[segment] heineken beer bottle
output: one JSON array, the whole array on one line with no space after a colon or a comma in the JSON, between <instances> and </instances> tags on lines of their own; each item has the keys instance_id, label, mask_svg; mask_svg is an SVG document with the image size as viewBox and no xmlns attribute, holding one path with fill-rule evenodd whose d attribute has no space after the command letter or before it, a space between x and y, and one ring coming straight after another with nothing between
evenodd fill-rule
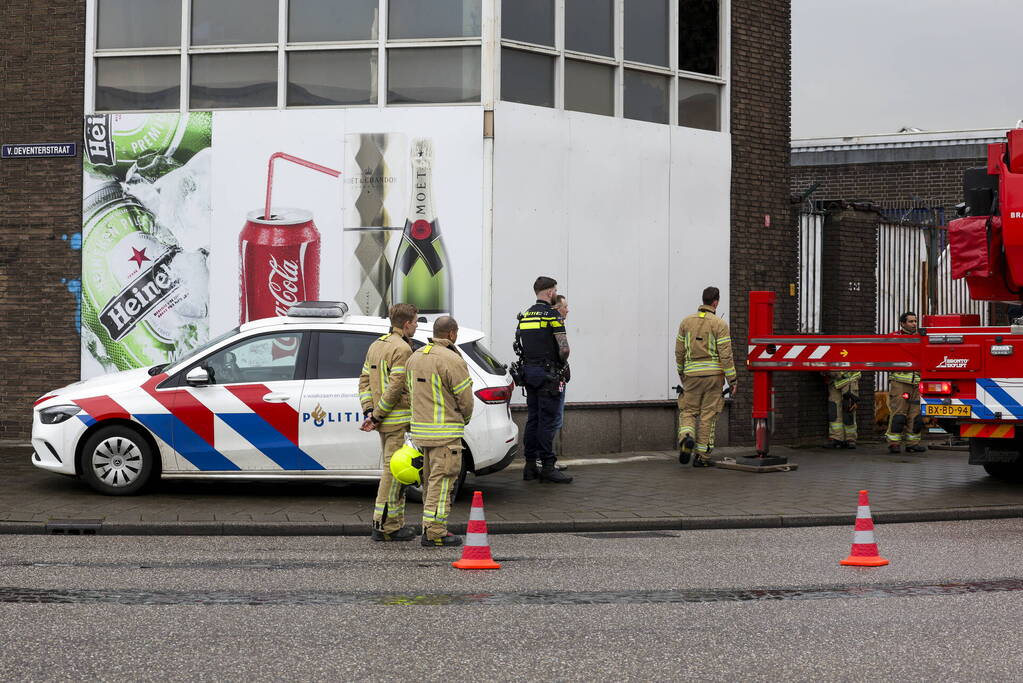
<instances>
[{"instance_id":1,"label":"heineken beer bottle","mask_svg":"<svg viewBox=\"0 0 1023 683\"><path fill-rule=\"evenodd\" d=\"M199 151L211 146L212 130L212 114L208 112L193 112L188 114L170 113L132 114L99 114L86 116L84 168L90 174L105 178L124 180L132 169L149 180L153 180L182 165Z\"/></svg>"},{"instance_id":2,"label":"heineken beer bottle","mask_svg":"<svg viewBox=\"0 0 1023 683\"><path fill-rule=\"evenodd\" d=\"M82 322L86 345L97 360L106 367L124 370L168 362L206 338L206 294L203 277L206 268L204 255L183 253L177 245L160 241L155 236L154 215L134 197L123 192L119 183L110 181L85 198L83 206L83 243Z\"/></svg>"},{"instance_id":3,"label":"heineken beer bottle","mask_svg":"<svg viewBox=\"0 0 1023 683\"><path fill-rule=\"evenodd\" d=\"M392 298L394 302L412 303L424 314L450 313L452 309L452 295L451 276L447 257L441 238L439 225L433 200L433 184L432 167L433 155L432 142L428 139L420 138L412 140L411 151L411 196L407 218L395 260L392 288Z\"/></svg>"}]
</instances>

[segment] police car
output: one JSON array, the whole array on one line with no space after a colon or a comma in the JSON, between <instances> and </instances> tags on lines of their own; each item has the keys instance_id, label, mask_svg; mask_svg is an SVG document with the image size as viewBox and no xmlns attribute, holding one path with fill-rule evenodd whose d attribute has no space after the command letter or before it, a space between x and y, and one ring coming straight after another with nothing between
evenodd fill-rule
<instances>
[{"instance_id":1,"label":"police car","mask_svg":"<svg viewBox=\"0 0 1023 683\"><path fill-rule=\"evenodd\" d=\"M34 465L51 472L82 477L94 490L111 495L135 494L156 478L173 479L315 480L378 481L381 473L380 441L376 433L362 432L358 382L368 345L391 329L387 319L347 315L345 304L309 302L292 307L287 316L253 321L213 339L176 363L111 374L72 384L44 395L34 405L32 440ZM475 397L474 413L463 438L466 447L459 487L468 471L480 476L504 469L516 455L517 428L511 418L509 402L514 386L506 368L481 344L482 332L460 328L457 344L470 369ZM416 349L426 343L432 326L422 322L412 344Z\"/></svg>"}]
</instances>

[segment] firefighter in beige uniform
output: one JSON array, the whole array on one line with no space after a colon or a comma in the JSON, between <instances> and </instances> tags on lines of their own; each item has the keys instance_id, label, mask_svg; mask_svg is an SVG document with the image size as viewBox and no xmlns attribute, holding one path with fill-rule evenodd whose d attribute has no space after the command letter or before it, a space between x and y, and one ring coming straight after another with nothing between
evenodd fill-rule
<instances>
[{"instance_id":1,"label":"firefighter in beige uniform","mask_svg":"<svg viewBox=\"0 0 1023 683\"><path fill-rule=\"evenodd\" d=\"M392 306L388 312L393 330L372 343L369 347L359 381L359 395L365 419L362 427L363 431L377 430L380 435L382 450L382 473L378 488L373 519L372 540L377 541L409 541L416 535L412 527L404 527L405 487L391 476L390 461L395 451L402 446L411 421L411 412L405 383L406 361L412 352L410 340L417 330L417 308L411 304L401 303Z\"/></svg>"},{"instance_id":2,"label":"firefighter in beige uniform","mask_svg":"<svg viewBox=\"0 0 1023 683\"><path fill-rule=\"evenodd\" d=\"M919 389L920 375L918 371L896 371L889 374L889 422L886 435L890 453L900 453L900 444L905 441L907 452L926 452L926 447L920 445L923 423L921 414L921 401ZM901 314L899 318L900 328L896 333L908 335L918 335L918 319L915 313L908 311Z\"/></svg>"},{"instance_id":3,"label":"firefighter in beige uniform","mask_svg":"<svg viewBox=\"0 0 1023 683\"><path fill-rule=\"evenodd\" d=\"M724 406L723 381L727 379L734 393L736 385L736 372L733 360L728 325L715 315L720 295L717 287L707 287L702 294L703 304L696 313L685 318L680 325L675 346L677 367L684 391L680 401L679 434L679 462L685 465L695 450L694 467L712 467L709 456L714 447L714 436L717 418Z\"/></svg>"},{"instance_id":4,"label":"firefighter in beige uniform","mask_svg":"<svg viewBox=\"0 0 1023 683\"><path fill-rule=\"evenodd\" d=\"M856 413L859 396L859 380L862 374L857 371L830 371L824 373L828 390L828 402L829 442L825 447L856 449L857 432Z\"/></svg>"},{"instance_id":5,"label":"firefighter in beige uniform","mask_svg":"<svg viewBox=\"0 0 1023 683\"><path fill-rule=\"evenodd\" d=\"M434 324L434 334L429 344L412 354L406 365L406 379L412 411L411 436L416 447L425 454L422 478L424 489L422 546L460 546L463 539L447 532L447 523L454 487L461 470L462 458L462 438L473 411L472 381L466 364L455 345L458 329L457 322L449 316L441 316Z\"/></svg>"}]
</instances>

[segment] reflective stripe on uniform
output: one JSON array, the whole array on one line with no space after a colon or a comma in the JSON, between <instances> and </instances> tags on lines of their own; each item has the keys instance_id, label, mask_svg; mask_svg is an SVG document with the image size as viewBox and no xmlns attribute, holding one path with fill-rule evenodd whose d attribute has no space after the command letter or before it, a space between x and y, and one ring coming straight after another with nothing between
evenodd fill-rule
<instances>
[{"instance_id":1,"label":"reflective stripe on uniform","mask_svg":"<svg viewBox=\"0 0 1023 683\"><path fill-rule=\"evenodd\" d=\"M473 383L470 377L467 377L466 379L459 383L455 385L452 389L452 393L456 395L463 391Z\"/></svg>"}]
</instances>

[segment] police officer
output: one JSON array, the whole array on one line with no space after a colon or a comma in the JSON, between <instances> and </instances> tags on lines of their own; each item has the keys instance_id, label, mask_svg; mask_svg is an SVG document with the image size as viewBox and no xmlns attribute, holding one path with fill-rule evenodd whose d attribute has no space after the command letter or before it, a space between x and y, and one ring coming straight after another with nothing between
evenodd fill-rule
<instances>
[{"instance_id":1,"label":"police officer","mask_svg":"<svg viewBox=\"0 0 1023 683\"><path fill-rule=\"evenodd\" d=\"M406 379L412 411L411 436L415 445L424 455L422 478L424 489L422 546L460 546L463 540L447 531L447 522L455 486L462 467L462 438L473 411L472 381L466 364L456 346L458 324L453 317L443 316L435 320L431 342L412 354L406 364Z\"/></svg>"},{"instance_id":2,"label":"police officer","mask_svg":"<svg viewBox=\"0 0 1023 683\"><path fill-rule=\"evenodd\" d=\"M825 447L837 449L841 448L852 449L856 448L857 431L856 412L859 396L859 386L860 372L831 371L824 373L828 389L828 402L829 442Z\"/></svg>"},{"instance_id":3,"label":"police officer","mask_svg":"<svg viewBox=\"0 0 1023 683\"><path fill-rule=\"evenodd\" d=\"M926 447L920 445L923 422L921 414L921 400L919 390L920 374L915 371L901 371L889 373L889 405L890 415L886 436L891 454L900 453L900 444L905 441L907 452L926 452ZM918 335L918 319L915 313L908 311L901 314L899 318L900 328L895 334Z\"/></svg>"},{"instance_id":4,"label":"police officer","mask_svg":"<svg viewBox=\"0 0 1023 683\"><path fill-rule=\"evenodd\" d=\"M728 325L715 315L720 296L719 288L707 286L702 295L703 303L695 314L688 316L681 322L676 339L675 352L678 372L683 386L679 422L679 464L687 464L694 452L693 467L709 467L713 465L709 457L713 449L717 418L724 406L723 389L724 380L727 379L734 394L737 386Z\"/></svg>"},{"instance_id":5,"label":"police officer","mask_svg":"<svg viewBox=\"0 0 1023 683\"><path fill-rule=\"evenodd\" d=\"M515 349L522 365L522 377L527 397L527 418L523 438L525 462L523 480L537 480L558 483L571 483L573 478L556 468L556 457L553 450L553 441L560 412L563 374L570 352L563 320L551 304L557 294L557 283L552 277L540 276L534 283L536 303L518 316L515 343Z\"/></svg>"},{"instance_id":6,"label":"police officer","mask_svg":"<svg viewBox=\"0 0 1023 683\"><path fill-rule=\"evenodd\" d=\"M368 350L359 380L360 401L364 412L363 431L377 430L380 436L382 451L382 475L379 483L373 519L372 540L377 541L408 541L416 535L414 529L404 526L405 487L394 479L390 470L390 460L395 451L403 445L405 435L409 428L411 414L405 382L406 362L412 352L410 341L417 329L417 308L412 304L400 303L392 306L389 311L392 331L372 343Z\"/></svg>"}]
</instances>

